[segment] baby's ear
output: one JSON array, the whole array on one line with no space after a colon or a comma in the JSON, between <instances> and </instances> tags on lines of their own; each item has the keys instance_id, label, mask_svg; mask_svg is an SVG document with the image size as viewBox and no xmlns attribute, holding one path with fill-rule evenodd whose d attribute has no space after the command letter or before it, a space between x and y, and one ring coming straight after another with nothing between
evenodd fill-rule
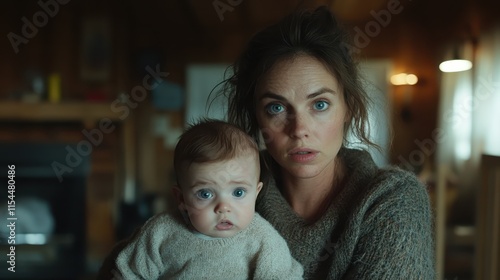
<instances>
[{"instance_id":1,"label":"baby's ear","mask_svg":"<svg viewBox=\"0 0 500 280\"><path fill-rule=\"evenodd\" d=\"M263 182L259 182L257 186L257 193L258 195L261 190L263 186Z\"/></svg>"},{"instance_id":2,"label":"baby's ear","mask_svg":"<svg viewBox=\"0 0 500 280\"><path fill-rule=\"evenodd\" d=\"M173 194L177 202L179 210L184 211L185 211L185 204L183 196L182 191L178 185L174 185L172 189Z\"/></svg>"}]
</instances>

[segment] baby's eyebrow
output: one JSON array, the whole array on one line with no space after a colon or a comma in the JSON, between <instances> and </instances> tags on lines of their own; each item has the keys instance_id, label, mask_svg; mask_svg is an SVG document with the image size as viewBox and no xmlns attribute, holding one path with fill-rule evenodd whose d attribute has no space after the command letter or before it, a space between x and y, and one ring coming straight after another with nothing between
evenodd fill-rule
<instances>
[{"instance_id":1,"label":"baby's eyebrow","mask_svg":"<svg viewBox=\"0 0 500 280\"><path fill-rule=\"evenodd\" d=\"M191 186L191 188L194 187L208 185L213 185L218 184L214 181L206 180L197 180L199 181L195 181Z\"/></svg>"},{"instance_id":2,"label":"baby's eyebrow","mask_svg":"<svg viewBox=\"0 0 500 280\"><path fill-rule=\"evenodd\" d=\"M251 186L252 185L249 181L245 180L234 180L230 181L231 184L242 185L247 185Z\"/></svg>"}]
</instances>

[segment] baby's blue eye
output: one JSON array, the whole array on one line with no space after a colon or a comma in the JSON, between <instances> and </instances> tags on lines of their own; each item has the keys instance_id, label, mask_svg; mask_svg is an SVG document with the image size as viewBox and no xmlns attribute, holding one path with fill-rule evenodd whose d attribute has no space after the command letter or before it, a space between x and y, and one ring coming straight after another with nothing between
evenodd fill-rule
<instances>
[{"instance_id":1,"label":"baby's blue eye","mask_svg":"<svg viewBox=\"0 0 500 280\"><path fill-rule=\"evenodd\" d=\"M329 107L329 103L325 101L319 101L315 102L313 106L315 110L319 111L323 111L327 109Z\"/></svg>"},{"instance_id":2,"label":"baby's blue eye","mask_svg":"<svg viewBox=\"0 0 500 280\"><path fill-rule=\"evenodd\" d=\"M246 191L243 189L237 189L233 192L233 196L238 197L243 197L245 195Z\"/></svg>"},{"instance_id":3,"label":"baby's blue eye","mask_svg":"<svg viewBox=\"0 0 500 280\"><path fill-rule=\"evenodd\" d=\"M284 106L278 103L272 103L266 106L266 110L269 114L274 115L281 113L283 110L284 112Z\"/></svg>"},{"instance_id":4,"label":"baby's blue eye","mask_svg":"<svg viewBox=\"0 0 500 280\"><path fill-rule=\"evenodd\" d=\"M196 192L196 196L201 199L209 199L213 197L213 193L209 190L205 189L202 189Z\"/></svg>"}]
</instances>

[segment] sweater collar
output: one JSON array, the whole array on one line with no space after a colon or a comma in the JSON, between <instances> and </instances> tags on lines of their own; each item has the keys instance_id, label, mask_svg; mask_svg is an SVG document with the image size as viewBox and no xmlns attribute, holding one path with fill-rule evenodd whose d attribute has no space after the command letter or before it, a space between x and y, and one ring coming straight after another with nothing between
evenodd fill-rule
<instances>
[{"instance_id":1,"label":"sweater collar","mask_svg":"<svg viewBox=\"0 0 500 280\"><path fill-rule=\"evenodd\" d=\"M323 216L312 224L307 223L302 217L298 216L285 199L280 190L281 183L279 179L273 176L273 174L279 174L278 165L271 157L267 151L262 152L261 157L263 161L262 178L264 185L263 189L259 195L256 207L258 212L269 220L272 216L276 218L272 223L279 230L280 224L302 228L307 227L312 229L322 227L324 223L329 223L333 220L337 220L339 215L341 215L345 208L343 204L358 193L360 186L367 185L378 169L368 152L361 150L342 148L338 154L345 166L345 175L342 181L343 183L342 189L337 194ZM286 216L286 221L282 219Z\"/></svg>"}]
</instances>

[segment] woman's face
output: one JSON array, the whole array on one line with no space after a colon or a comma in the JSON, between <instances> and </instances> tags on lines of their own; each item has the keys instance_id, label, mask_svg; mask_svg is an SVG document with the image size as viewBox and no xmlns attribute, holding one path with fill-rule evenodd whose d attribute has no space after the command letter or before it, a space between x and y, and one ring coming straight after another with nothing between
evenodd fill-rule
<instances>
[{"instance_id":1,"label":"woman's face","mask_svg":"<svg viewBox=\"0 0 500 280\"><path fill-rule=\"evenodd\" d=\"M299 179L313 178L319 175L331 176L334 169L336 156L343 142L344 130L344 125L348 118L347 109L343 95L343 90L336 78L321 62L312 56L301 55L291 59L285 59L278 62L258 81L255 94L257 105L256 113L258 124L269 152L289 176Z\"/></svg>"}]
</instances>

